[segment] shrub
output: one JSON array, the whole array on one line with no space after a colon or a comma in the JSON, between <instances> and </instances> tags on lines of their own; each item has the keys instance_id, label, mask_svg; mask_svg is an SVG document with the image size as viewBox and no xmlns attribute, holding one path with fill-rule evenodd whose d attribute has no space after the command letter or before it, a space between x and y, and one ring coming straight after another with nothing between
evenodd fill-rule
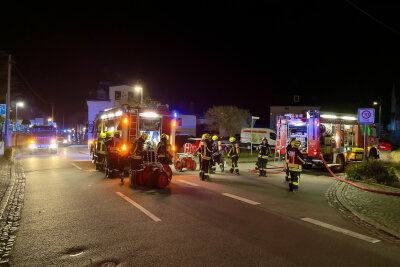
<instances>
[{"instance_id":1,"label":"shrub","mask_svg":"<svg viewBox=\"0 0 400 267\"><path fill-rule=\"evenodd\" d=\"M374 180L380 184L391 185L399 181L396 175L395 171L393 167L388 168L384 166L384 163L378 160L368 160L359 164L355 164L351 165L346 169L346 173L348 177L358 180L362 180L366 182L373 182Z\"/></svg>"}]
</instances>

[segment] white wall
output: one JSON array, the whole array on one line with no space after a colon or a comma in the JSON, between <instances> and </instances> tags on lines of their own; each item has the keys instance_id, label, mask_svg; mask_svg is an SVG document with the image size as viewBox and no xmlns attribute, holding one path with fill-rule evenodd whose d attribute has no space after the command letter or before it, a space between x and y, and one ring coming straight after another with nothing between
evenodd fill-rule
<instances>
[{"instance_id":1,"label":"white wall","mask_svg":"<svg viewBox=\"0 0 400 267\"><path fill-rule=\"evenodd\" d=\"M140 97L140 91L139 93L135 91L134 91L132 86L122 85L118 86L113 86L109 87L109 98L110 100L113 104L113 106L118 106L122 104L127 104L129 100L129 92L130 92L136 97ZM116 91L119 91L121 94L121 96L119 100L117 100L115 99L115 95Z\"/></svg>"},{"instance_id":2,"label":"white wall","mask_svg":"<svg viewBox=\"0 0 400 267\"><path fill-rule=\"evenodd\" d=\"M181 115L177 118L182 120L182 125L178 126L177 125L176 132L178 134L186 134L194 136L196 136L196 116L192 115Z\"/></svg>"}]
</instances>

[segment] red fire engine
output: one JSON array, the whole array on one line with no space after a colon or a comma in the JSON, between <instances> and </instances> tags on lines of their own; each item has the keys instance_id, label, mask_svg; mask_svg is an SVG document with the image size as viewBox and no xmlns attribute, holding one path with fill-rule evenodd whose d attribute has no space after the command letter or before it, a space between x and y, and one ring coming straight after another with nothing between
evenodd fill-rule
<instances>
[{"instance_id":1,"label":"red fire engine","mask_svg":"<svg viewBox=\"0 0 400 267\"><path fill-rule=\"evenodd\" d=\"M277 138L276 153L280 158L285 155L287 146L293 138L301 142L301 144L299 148L306 161L306 167L310 167L314 164L318 165L322 164L320 157L320 153L326 161L333 167L335 171L343 171L347 162L363 160L364 148L364 124L357 124L357 116L327 112L321 112L318 110L313 110L303 114L288 114L277 117ZM375 125L368 125L367 132L368 134L366 142L367 146L367 157L372 158L379 158L379 154L377 132Z\"/></svg>"},{"instance_id":2,"label":"red fire engine","mask_svg":"<svg viewBox=\"0 0 400 267\"><path fill-rule=\"evenodd\" d=\"M97 150L97 141L101 133L120 131L122 143L121 150L121 154L127 164L126 163L125 170L129 169L129 160L128 160L130 141L131 139L140 137L142 133L148 133L148 138L145 143L145 152L150 155L154 155L154 151L162 133L169 135L171 134L171 127L174 127L172 117L167 106L160 105L155 109L134 107L127 105L121 105L123 106L105 110L97 115L93 123L92 136L92 140L89 141L90 154L92 158L92 162L96 165L96 169L103 169L104 167L100 161L101 155ZM146 158L150 161L154 161L154 156L148 157ZM174 142L174 136L171 136L171 142ZM172 172L167 174L170 180Z\"/></svg>"}]
</instances>

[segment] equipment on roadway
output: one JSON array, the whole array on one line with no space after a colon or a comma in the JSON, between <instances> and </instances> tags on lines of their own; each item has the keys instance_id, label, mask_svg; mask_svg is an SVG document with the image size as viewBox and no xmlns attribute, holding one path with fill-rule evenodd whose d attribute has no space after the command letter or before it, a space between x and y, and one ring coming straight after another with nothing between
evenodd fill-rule
<instances>
[{"instance_id":1,"label":"equipment on roadway","mask_svg":"<svg viewBox=\"0 0 400 267\"><path fill-rule=\"evenodd\" d=\"M197 146L192 145L194 144L189 143L185 143L183 149L183 153L176 153L174 159L174 164L176 171L181 172L185 168L188 170L196 170L196 163L194 159L195 147L198 148L198 143Z\"/></svg>"},{"instance_id":2,"label":"equipment on roadway","mask_svg":"<svg viewBox=\"0 0 400 267\"><path fill-rule=\"evenodd\" d=\"M364 147L364 124L357 124L357 116L345 114L322 112L320 116L320 110L310 110L305 114L287 114L283 116L277 115L277 143L275 153L275 158L281 159L286 153L286 148L290 141L294 139L300 142L299 149L306 163L303 168L310 168L313 164L322 165L323 163L319 157L321 153L325 161L336 171L340 172L344 171L346 163L353 161L359 161L363 160ZM378 140L376 126L373 124L367 126L367 157L372 158L379 158Z\"/></svg>"}]
</instances>

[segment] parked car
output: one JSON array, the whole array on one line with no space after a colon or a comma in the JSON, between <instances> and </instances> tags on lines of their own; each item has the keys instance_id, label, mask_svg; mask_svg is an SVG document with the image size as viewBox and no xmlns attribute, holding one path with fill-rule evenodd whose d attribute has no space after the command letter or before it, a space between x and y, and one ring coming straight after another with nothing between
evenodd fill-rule
<instances>
[{"instance_id":1,"label":"parked car","mask_svg":"<svg viewBox=\"0 0 400 267\"><path fill-rule=\"evenodd\" d=\"M392 145L390 141L388 139L384 138L380 138L379 141L379 150L387 151L391 151L392 149Z\"/></svg>"}]
</instances>

